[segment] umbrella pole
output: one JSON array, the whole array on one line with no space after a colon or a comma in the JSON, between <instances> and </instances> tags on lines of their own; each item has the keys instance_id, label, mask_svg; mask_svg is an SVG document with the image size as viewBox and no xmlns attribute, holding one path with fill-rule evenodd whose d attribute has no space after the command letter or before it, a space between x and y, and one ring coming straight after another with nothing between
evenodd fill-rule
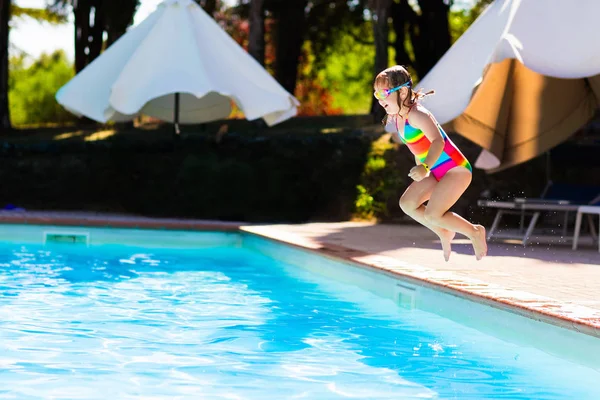
<instances>
[{"instance_id":1,"label":"umbrella pole","mask_svg":"<svg viewBox=\"0 0 600 400\"><path fill-rule=\"evenodd\" d=\"M179 122L179 118L180 98L180 93L176 92L178 93L175 93L175 100L174 121L174 134L176 135L180 135Z\"/></svg>"}]
</instances>

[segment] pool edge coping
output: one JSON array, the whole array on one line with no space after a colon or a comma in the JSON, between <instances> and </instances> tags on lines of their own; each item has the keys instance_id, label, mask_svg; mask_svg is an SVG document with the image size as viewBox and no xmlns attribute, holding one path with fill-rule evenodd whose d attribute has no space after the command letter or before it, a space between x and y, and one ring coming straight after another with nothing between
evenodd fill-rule
<instances>
[{"instance_id":1,"label":"pool edge coping","mask_svg":"<svg viewBox=\"0 0 600 400\"><path fill-rule=\"evenodd\" d=\"M481 281L460 277L453 273L409 264L389 256L359 250L279 231L275 227L257 226L241 226L240 231L310 251L331 258L351 263L355 265L384 273L454 295L517 314L536 320L600 338L600 310L579 305L575 305L539 295L507 288Z\"/></svg>"},{"instance_id":2,"label":"pool edge coping","mask_svg":"<svg viewBox=\"0 0 600 400\"><path fill-rule=\"evenodd\" d=\"M211 221L207 220L173 219L121 216L67 216L49 213L41 213L34 215L23 213L0 213L0 224L47 225L110 228L174 229L181 230L235 232L250 234L312 252L323 256L387 274L464 298L540 321L600 338L600 310L568 303L523 291L519 291L484 282L457 276L456 274L405 263L393 257L363 251L325 242L278 230L276 226L258 226L236 222Z\"/></svg>"}]
</instances>

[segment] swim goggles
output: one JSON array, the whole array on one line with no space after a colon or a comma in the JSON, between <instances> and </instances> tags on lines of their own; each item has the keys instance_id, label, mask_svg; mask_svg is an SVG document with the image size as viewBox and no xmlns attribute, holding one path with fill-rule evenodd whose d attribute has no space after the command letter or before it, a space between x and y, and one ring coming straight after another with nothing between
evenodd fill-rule
<instances>
[{"instance_id":1,"label":"swim goggles","mask_svg":"<svg viewBox=\"0 0 600 400\"><path fill-rule=\"evenodd\" d=\"M381 89L374 92L375 99L382 100L386 98L392 93L401 89L402 87L409 86L411 82L410 83L410 80L405 83L399 86L395 87L391 89Z\"/></svg>"}]
</instances>

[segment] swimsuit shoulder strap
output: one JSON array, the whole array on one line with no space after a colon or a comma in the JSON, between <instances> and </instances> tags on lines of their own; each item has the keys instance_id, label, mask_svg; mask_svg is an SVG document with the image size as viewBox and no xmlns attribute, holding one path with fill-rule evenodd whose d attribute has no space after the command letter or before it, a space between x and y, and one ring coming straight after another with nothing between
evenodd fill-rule
<instances>
[{"instance_id":1,"label":"swimsuit shoulder strap","mask_svg":"<svg viewBox=\"0 0 600 400\"><path fill-rule=\"evenodd\" d=\"M409 119L408 117L414 106L415 107L417 104L416 100L409 108L406 114L405 124L412 126L409 121Z\"/></svg>"},{"instance_id":2,"label":"swimsuit shoulder strap","mask_svg":"<svg viewBox=\"0 0 600 400\"><path fill-rule=\"evenodd\" d=\"M406 114L406 117L408 121L408 116L412 110L417 104L416 100L409 108Z\"/></svg>"},{"instance_id":3,"label":"swimsuit shoulder strap","mask_svg":"<svg viewBox=\"0 0 600 400\"><path fill-rule=\"evenodd\" d=\"M402 134L400 134L398 124L398 120L396 117L395 120L394 124L396 129L395 128L395 132L400 139L403 143L407 143L406 142Z\"/></svg>"}]
</instances>

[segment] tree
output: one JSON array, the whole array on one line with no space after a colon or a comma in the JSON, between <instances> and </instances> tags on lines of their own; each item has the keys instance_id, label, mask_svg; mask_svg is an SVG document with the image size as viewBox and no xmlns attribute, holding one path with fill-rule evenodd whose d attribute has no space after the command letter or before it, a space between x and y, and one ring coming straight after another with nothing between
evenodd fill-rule
<instances>
[{"instance_id":1,"label":"tree","mask_svg":"<svg viewBox=\"0 0 600 400\"><path fill-rule=\"evenodd\" d=\"M317 87L329 89L330 93L342 88L346 97L343 102L345 109L360 110L370 110L376 117L383 112L371 96L357 96L361 92L370 92L374 74L389 66L390 50L394 50L396 64L404 65L411 71L416 82L425 75L448 49L453 42L492 0L478 0L471 10L450 10L453 0L239 0L238 5L229 11L243 19L248 17L251 32L248 39L244 39L239 43L247 43L249 53L260 61L262 53L261 48L263 41L266 47L275 43L275 77L288 91L302 95L316 89L308 80L310 76L319 81ZM272 40L268 36L269 22L275 20L275 25ZM363 106L354 104L359 97ZM335 80L331 82L323 80L324 76ZM344 51L338 46L343 42ZM330 106L335 109L340 104Z\"/></svg>"},{"instance_id":2,"label":"tree","mask_svg":"<svg viewBox=\"0 0 600 400\"><path fill-rule=\"evenodd\" d=\"M393 44L396 54L395 63L412 67L418 78L423 78L450 47L453 42L466 30L493 0L479 0L469 9L451 11L452 0L420 0L416 3L405 0L399 0L393 4L391 10L393 27L396 39Z\"/></svg>"},{"instance_id":3,"label":"tree","mask_svg":"<svg viewBox=\"0 0 600 400\"><path fill-rule=\"evenodd\" d=\"M234 8L234 13L243 18L249 18L250 32L248 47L249 53L263 65L268 64L268 60L263 62L263 56L266 52L267 41L265 37L269 35L270 22L274 20L274 29L271 37L275 48L274 75L276 79L289 93L295 93L299 72L298 64L303 63L302 58L304 53L303 48L308 40L311 48L311 65L315 68L323 68L325 50L335 39L343 26L353 26L364 22L363 11L367 0L240 0L238 6Z\"/></svg>"},{"instance_id":4,"label":"tree","mask_svg":"<svg viewBox=\"0 0 600 400\"><path fill-rule=\"evenodd\" d=\"M419 77L424 77L450 47L451 43L451 39L449 25L449 12L452 1L442 0L419 0L418 4L420 9L420 14L410 14L411 22L411 28L410 33L415 55L415 61L414 66Z\"/></svg>"},{"instance_id":5,"label":"tree","mask_svg":"<svg viewBox=\"0 0 600 400\"><path fill-rule=\"evenodd\" d=\"M139 5L139 0L135 0L107 1L105 0L105 21L105 25L104 29L107 35L105 46L106 48L110 47L113 43L126 33L128 27L132 25L136 11Z\"/></svg>"},{"instance_id":6,"label":"tree","mask_svg":"<svg viewBox=\"0 0 600 400\"><path fill-rule=\"evenodd\" d=\"M101 0L72 0L72 4L74 16L75 32L74 43L75 41L75 72L78 73L81 71L100 54L102 48L104 21L104 13L101 7L102 3Z\"/></svg>"},{"instance_id":7,"label":"tree","mask_svg":"<svg viewBox=\"0 0 600 400\"><path fill-rule=\"evenodd\" d=\"M63 16L49 10L20 7L12 3L11 0L0 0L0 130L5 131L12 129L9 109L9 34L11 18L27 16L35 19L39 21L45 21L54 24L64 23L67 20Z\"/></svg>"},{"instance_id":8,"label":"tree","mask_svg":"<svg viewBox=\"0 0 600 400\"><path fill-rule=\"evenodd\" d=\"M395 51L395 64L407 66L413 64L413 60L407 48L407 40L411 40L407 34L407 30L410 25L409 20L405 17L406 15L415 16L414 11L406 0L402 0L392 4L391 12L392 16L392 24L395 35L395 39L393 43L393 47Z\"/></svg>"},{"instance_id":9,"label":"tree","mask_svg":"<svg viewBox=\"0 0 600 400\"><path fill-rule=\"evenodd\" d=\"M375 70L380 71L388 66L389 24L389 18L391 18L396 40L392 43L395 51L395 63L408 67L416 72L415 79L424 77L450 47L452 41L449 22L449 14L452 1L444 0L420 0L416 3L411 3L407 0L401 0L394 2L390 0L373 0L372 10L376 53ZM377 119L382 116L382 111L374 98L371 103L371 113Z\"/></svg>"},{"instance_id":10,"label":"tree","mask_svg":"<svg viewBox=\"0 0 600 400\"><path fill-rule=\"evenodd\" d=\"M389 53L388 49L389 43L389 22L392 0L373 0L372 8L373 30L375 45L375 53L374 74L377 74L384 69L388 67L389 59ZM373 96L371 104L371 113L375 118L382 117L382 111L376 99Z\"/></svg>"},{"instance_id":11,"label":"tree","mask_svg":"<svg viewBox=\"0 0 600 400\"><path fill-rule=\"evenodd\" d=\"M75 68L76 74L82 70L98 56L106 45L110 45L126 32L127 27L131 25L140 0L56 0L49 10L65 15L68 14L71 7L74 16L75 34L74 40L75 50ZM103 43L105 32L107 36L107 42Z\"/></svg>"},{"instance_id":12,"label":"tree","mask_svg":"<svg viewBox=\"0 0 600 400\"><path fill-rule=\"evenodd\" d=\"M315 68L323 69L326 50L344 30L344 27L360 25L364 22L364 11L368 0L266 0L266 8L273 12L277 28L275 35L276 57L275 77L290 93L294 93L298 69L291 64L298 64L298 60L302 55L302 49L305 41L309 41L311 46L311 53L315 58L313 62Z\"/></svg>"},{"instance_id":13,"label":"tree","mask_svg":"<svg viewBox=\"0 0 600 400\"><path fill-rule=\"evenodd\" d=\"M253 57L263 66L265 65L265 19L264 0L250 0L249 29L249 37L248 52Z\"/></svg>"},{"instance_id":14,"label":"tree","mask_svg":"<svg viewBox=\"0 0 600 400\"><path fill-rule=\"evenodd\" d=\"M36 20L39 22L46 22L52 24L62 24L67 22L66 16L48 9L40 8L34 8L22 7L12 4L10 8L11 10L11 19L14 18L24 17L26 16Z\"/></svg>"},{"instance_id":15,"label":"tree","mask_svg":"<svg viewBox=\"0 0 600 400\"><path fill-rule=\"evenodd\" d=\"M9 27L11 0L0 0L0 129L4 132L12 129L9 112L8 96L9 62Z\"/></svg>"},{"instance_id":16,"label":"tree","mask_svg":"<svg viewBox=\"0 0 600 400\"><path fill-rule=\"evenodd\" d=\"M209 15L214 17L214 14L217 9L221 8L221 1L217 0L195 0L206 12Z\"/></svg>"},{"instance_id":17,"label":"tree","mask_svg":"<svg viewBox=\"0 0 600 400\"><path fill-rule=\"evenodd\" d=\"M51 54L43 54L31 64L26 61L27 57L23 55L11 56L10 61L9 92L11 120L15 126L23 125L54 123L64 123L74 121L75 117L56 102L55 97L57 90L69 81L73 76L72 63L68 60L64 51L58 50Z\"/></svg>"},{"instance_id":18,"label":"tree","mask_svg":"<svg viewBox=\"0 0 600 400\"><path fill-rule=\"evenodd\" d=\"M307 0L279 0L277 1L271 0L271 9L274 15L276 22L275 45L275 79L290 93L294 93L297 81L298 65L305 37L306 25L306 17L305 12L308 2Z\"/></svg>"},{"instance_id":19,"label":"tree","mask_svg":"<svg viewBox=\"0 0 600 400\"><path fill-rule=\"evenodd\" d=\"M371 88L372 86L375 54L372 25L367 21L363 21L346 27L325 50L321 56L322 60L318 70L318 78L320 83L327 88L333 99L333 107L340 107L344 113L355 114L364 114L369 112L373 97Z\"/></svg>"},{"instance_id":20,"label":"tree","mask_svg":"<svg viewBox=\"0 0 600 400\"><path fill-rule=\"evenodd\" d=\"M471 7L472 8L466 9L451 10L449 16L449 22L452 44L466 31L485 9L488 6L494 1L492 0L480 0Z\"/></svg>"}]
</instances>

